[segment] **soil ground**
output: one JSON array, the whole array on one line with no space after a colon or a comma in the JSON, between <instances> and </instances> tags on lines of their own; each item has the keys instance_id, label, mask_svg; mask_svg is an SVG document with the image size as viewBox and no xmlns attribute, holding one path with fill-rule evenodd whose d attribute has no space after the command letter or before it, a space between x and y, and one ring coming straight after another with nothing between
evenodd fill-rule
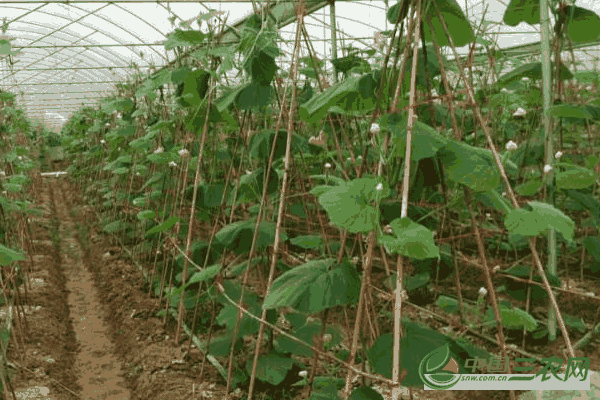
<instances>
[{"instance_id":1,"label":"soil ground","mask_svg":"<svg viewBox=\"0 0 600 400\"><path fill-rule=\"evenodd\" d=\"M208 363L204 363L202 354L186 341L178 345L174 339L175 324L172 318L163 319L156 316L161 306L148 292L148 287L141 273L129 259L121 247L111 243L109 237L99 231L97 218L91 207L83 203L79 191L65 177L43 178L42 186L36 188L36 207L44 211L43 215L33 218L31 225L34 242L33 264L29 273L30 283L24 308L26 318L25 335L16 335L17 340L11 340L9 358L14 368L10 383L17 399L84 400L131 400L144 399L179 400L226 399L224 382L218 372ZM508 392L471 391L467 392L437 392L413 390L413 399L509 399ZM600 351L596 345L588 345L585 355L592 359L592 369L599 370ZM561 340L540 350L539 354L561 356ZM423 315L408 306L405 315L414 320L422 319ZM477 342L491 351L496 351L489 343ZM270 398L258 395L257 399Z\"/></svg>"}]
</instances>

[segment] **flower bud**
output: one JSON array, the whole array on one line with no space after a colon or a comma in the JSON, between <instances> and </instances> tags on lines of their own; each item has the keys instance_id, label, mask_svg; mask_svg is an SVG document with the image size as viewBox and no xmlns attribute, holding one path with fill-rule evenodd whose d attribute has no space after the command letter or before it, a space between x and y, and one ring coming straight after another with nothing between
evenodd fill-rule
<instances>
[{"instance_id":1,"label":"flower bud","mask_svg":"<svg viewBox=\"0 0 600 400\"><path fill-rule=\"evenodd\" d=\"M523 108L519 107L513 114L513 116L518 117L524 116L528 113Z\"/></svg>"}]
</instances>

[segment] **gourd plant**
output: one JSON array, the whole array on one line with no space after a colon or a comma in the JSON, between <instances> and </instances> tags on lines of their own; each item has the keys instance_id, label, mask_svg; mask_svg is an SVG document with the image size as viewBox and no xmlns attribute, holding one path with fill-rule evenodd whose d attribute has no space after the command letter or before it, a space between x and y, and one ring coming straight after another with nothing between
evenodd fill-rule
<instances>
[{"instance_id":1,"label":"gourd plant","mask_svg":"<svg viewBox=\"0 0 600 400\"><path fill-rule=\"evenodd\" d=\"M500 349L505 349L503 331L525 330L542 337L548 329L518 300L548 296L557 309L551 287L563 284L557 275L542 270L538 251L529 239L554 229L570 252L584 246L596 258L597 237L575 242L574 221L557 206L588 207L593 215L589 222L595 224L600 208L591 188L597 159L558 158L554 161L556 205L540 201L539 193L549 189L545 177L539 103L541 63L528 63L499 76L493 84L468 78L455 52L455 63L443 56L440 49L467 45L480 39L454 0L417 2L399 0L386 15L395 28L382 34L391 40L376 52L351 50L331 63L342 79L331 86L299 17L290 74L279 71L275 60L280 54L277 31L270 18L254 16L239 28L237 44L218 43L221 32L181 25L165 40L165 48L181 55L173 65L145 76L137 74L97 109L83 109L65 126L63 143L73 156L71 171L103 211L104 229L116 240L134 246L132 254L151 263L150 291L165 300L164 318L178 308L178 323L191 323L193 331L207 332L190 316L199 313L203 323L211 323L203 351L222 360L229 355L228 371L213 360L229 386L248 385L251 398L255 379L277 386L301 364L296 357L313 357L309 378L296 384L311 386L313 398L336 398L339 387L354 398L378 398L370 388L350 388L358 361L369 367L368 376L398 387L400 383L413 387L422 385L421 359L442 347L463 367L465 359L489 355L465 340L418 324L395 312L394 334L382 332L373 314L372 277L376 250L381 250L388 289L396 294L395 305L409 301L454 279L458 296L439 296L435 304L449 314L459 313L463 326L481 333L498 333ZM460 237L465 226L472 230L478 250L467 260L483 268L489 302L473 303L463 297L457 239L448 244L434 236ZM529 247L533 259L530 265L519 263L503 272L504 286L496 287L487 264L490 251L520 250ZM588 127L597 121L597 103L555 105L549 112L565 124ZM357 311L350 349L333 357L328 352L345 337L328 316L340 309ZM348 370L345 382L336 375L316 376L318 357L328 357ZM240 85L223 84L219 81L236 68L243 77ZM574 77L565 65L556 61L557 83ZM277 326L277 311L287 310L291 333ZM359 355L358 341L367 320L374 320L373 332L367 333ZM515 286L514 278L526 276L544 287ZM244 350L244 338L257 336L252 360ZM564 325L582 328L580 317L563 315ZM513 144L499 154L506 138L521 143L515 151ZM298 57L301 39L307 44L308 57ZM515 302L497 301L497 292L515 297ZM583 19L565 21L570 33ZM388 265L391 256L397 257L395 275ZM292 256L283 248L300 249L301 257ZM484 115L503 115L487 124ZM291 95L281 84L289 76ZM199 26L216 13L201 15ZM514 105L528 110L515 116ZM499 132L500 142L492 140L491 132ZM460 90L460 104L451 99ZM263 267L270 266L265 284ZM477 147L483 137L488 148ZM570 349L569 334L562 332ZM458 78L449 79L450 68Z\"/></svg>"},{"instance_id":2,"label":"gourd plant","mask_svg":"<svg viewBox=\"0 0 600 400\"><path fill-rule=\"evenodd\" d=\"M42 210L32 208L31 204L35 196L32 186L34 182L39 183L40 164L37 160L39 152L43 152L43 138L49 136L49 132L40 125L32 122L18 103L14 94L0 90L0 263L0 306L7 308L6 319L0 328L0 348L3 360L7 359L7 354L11 338L20 342L27 334L24 321L25 312L7 312L14 307L18 310L21 305L22 289L27 297L27 285L29 270L33 262L32 228L37 222L37 217L43 214ZM0 364L0 389L11 388L9 374L4 361ZM0 47L0 55L10 54L10 42ZM21 347L17 345L14 349L18 352ZM24 256L26 250L30 257Z\"/></svg>"}]
</instances>

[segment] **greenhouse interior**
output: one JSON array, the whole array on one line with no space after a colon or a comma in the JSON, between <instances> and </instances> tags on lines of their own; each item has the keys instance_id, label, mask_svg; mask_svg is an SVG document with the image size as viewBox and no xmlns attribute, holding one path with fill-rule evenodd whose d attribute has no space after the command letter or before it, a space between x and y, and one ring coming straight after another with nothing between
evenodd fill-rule
<instances>
[{"instance_id":1,"label":"greenhouse interior","mask_svg":"<svg viewBox=\"0 0 600 400\"><path fill-rule=\"evenodd\" d=\"M225 0L219 2L178 0L65 1L1 0L0 5L0 399L106 400L185 399L293 400L482 399L600 399L600 2L592 0Z\"/></svg>"}]
</instances>

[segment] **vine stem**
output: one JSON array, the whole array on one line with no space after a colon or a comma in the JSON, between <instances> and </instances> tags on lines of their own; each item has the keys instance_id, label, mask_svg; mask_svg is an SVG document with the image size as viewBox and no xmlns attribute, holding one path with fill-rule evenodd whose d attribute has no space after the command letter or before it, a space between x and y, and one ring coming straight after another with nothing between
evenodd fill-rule
<instances>
[{"instance_id":1,"label":"vine stem","mask_svg":"<svg viewBox=\"0 0 600 400\"><path fill-rule=\"evenodd\" d=\"M189 258L193 229L193 223L195 219L195 214L198 188L201 180L201 169L204 149L207 138L210 111L214 89L212 84L207 101L207 107L200 146L198 154L194 182L193 195L186 242L186 253ZM175 338L176 343L179 343L181 328L185 312L185 289L182 289L180 297L179 308ZM184 287L187 280L189 263L188 258L185 258L181 281L182 288Z\"/></svg>"},{"instance_id":2,"label":"vine stem","mask_svg":"<svg viewBox=\"0 0 600 400\"><path fill-rule=\"evenodd\" d=\"M276 226L272 260L266 289L265 298L268 297L275 273L277 262L277 255L280 245L280 236L284 217L285 203L285 199L287 191L287 182L290 174L291 154L291 147L294 129L294 114L297 95L297 80L298 62L305 5L304 0L300 0L296 8L297 26L290 78L292 89L292 95L288 119L286 149L284 160L284 167ZM252 400L257 367L265 329L265 322L267 313L267 309L262 309L261 320L255 348L247 400ZM277 135L276 131L274 140L275 142ZM238 309L242 311L243 307Z\"/></svg>"},{"instance_id":3,"label":"vine stem","mask_svg":"<svg viewBox=\"0 0 600 400\"><path fill-rule=\"evenodd\" d=\"M407 218L410 177L411 156L412 144L412 135L415 119L416 97L416 80L418 56L418 46L421 29L421 12L422 2L419 0L417 4L416 13L416 23L414 28L414 33L411 80L408 115L406 144L404 164L404 172L402 193L401 214L401 218ZM402 328L401 324L402 312L402 302L405 298L405 292L402 287L403 281L404 258L400 253L397 260L397 267L395 297L394 308L394 329L393 364L392 379L399 384L392 389L392 399L395 400L399 399L402 393L400 386L401 380L406 373L401 367L401 346Z\"/></svg>"},{"instance_id":4,"label":"vine stem","mask_svg":"<svg viewBox=\"0 0 600 400\"><path fill-rule=\"evenodd\" d=\"M519 209L520 207L517 201L513 190L497 150L492 139L489 127L485 122L475 99L474 91L464 73L461 62L446 24L440 11L436 3L431 3L436 8L437 14L448 40L458 66L458 72L465 85L469 99L473 106L474 114L483 130L494 159L495 164L499 170L506 187L506 191L514 208ZM540 258L531 238L529 238L528 243L536 266L556 314L557 320L570 357L575 357L569 334L559 309L556 299L546 275Z\"/></svg>"},{"instance_id":5,"label":"vine stem","mask_svg":"<svg viewBox=\"0 0 600 400\"><path fill-rule=\"evenodd\" d=\"M392 385L396 382L381 376L372 374L359 370L349 363L343 361L333 355L323 351L316 347L309 344L277 327L264 319L253 314L239 305L225 293L224 287L218 282L216 282L216 289L224 296L226 300L237 308L242 313L266 326L291 340L304 346L324 357L341 365L351 370L357 374L374 380Z\"/></svg>"}]
</instances>

